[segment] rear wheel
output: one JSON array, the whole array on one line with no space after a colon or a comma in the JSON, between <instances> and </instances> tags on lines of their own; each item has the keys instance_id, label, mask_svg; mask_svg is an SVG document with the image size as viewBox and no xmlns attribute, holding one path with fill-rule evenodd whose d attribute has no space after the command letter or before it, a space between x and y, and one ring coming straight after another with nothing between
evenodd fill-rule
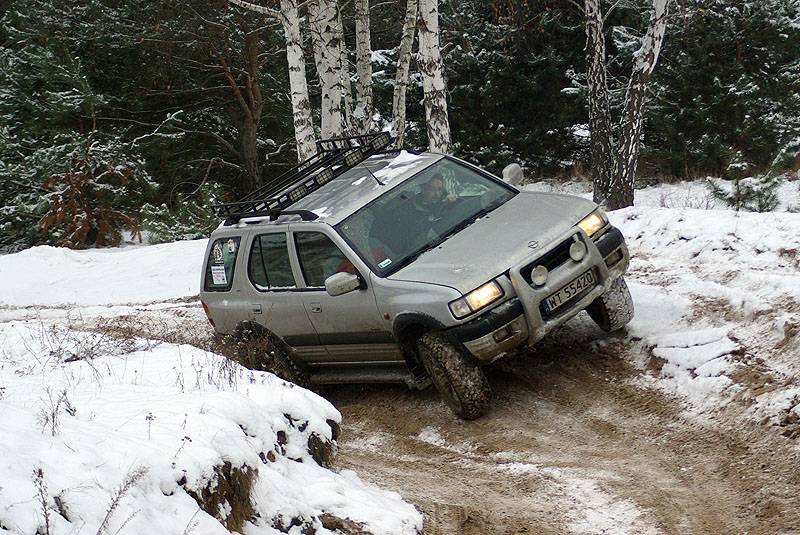
<instances>
[{"instance_id":1,"label":"rear wheel","mask_svg":"<svg viewBox=\"0 0 800 535\"><path fill-rule=\"evenodd\" d=\"M308 377L294 356L294 351L292 347L285 343L283 339L262 326L251 322L247 322L239 325L232 335L233 341L234 359L249 369L268 371L283 379L302 386L308 386L309 382Z\"/></svg>"},{"instance_id":2,"label":"rear wheel","mask_svg":"<svg viewBox=\"0 0 800 535\"><path fill-rule=\"evenodd\" d=\"M488 412L491 402L491 390L486 376L470 355L449 340L442 333L432 332L424 335L417 341L417 349L423 364L433 383L455 415L466 420L477 419Z\"/></svg>"},{"instance_id":3,"label":"rear wheel","mask_svg":"<svg viewBox=\"0 0 800 535\"><path fill-rule=\"evenodd\" d=\"M586 309L590 316L600 328L607 332L612 332L621 329L630 322L634 314L634 306L630 292L623 277L618 277L607 291L592 302Z\"/></svg>"}]
</instances>

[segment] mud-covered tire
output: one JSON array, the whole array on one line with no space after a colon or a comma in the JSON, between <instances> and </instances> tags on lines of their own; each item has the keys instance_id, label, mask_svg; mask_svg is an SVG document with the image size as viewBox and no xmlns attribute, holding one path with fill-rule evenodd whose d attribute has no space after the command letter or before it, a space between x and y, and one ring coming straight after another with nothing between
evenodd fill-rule
<instances>
[{"instance_id":1,"label":"mud-covered tire","mask_svg":"<svg viewBox=\"0 0 800 535\"><path fill-rule=\"evenodd\" d=\"M586 310L590 316L600 328L607 332L613 332L621 329L631 321L634 315L634 304L629 290L623 277L618 277L607 291L592 302Z\"/></svg>"},{"instance_id":2,"label":"mud-covered tire","mask_svg":"<svg viewBox=\"0 0 800 535\"><path fill-rule=\"evenodd\" d=\"M474 420L489 412L491 401L491 390L486 376L470 355L449 340L442 333L432 332L424 335L417 342L418 353L422 362L434 385L455 415L466 420Z\"/></svg>"},{"instance_id":3,"label":"mud-covered tire","mask_svg":"<svg viewBox=\"0 0 800 535\"><path fill-rule=\"evenodd\" d=\"M264 327L255 323L246 322L239 325L232 334L233 352L232 358L241 364L250 369L270 372L283 379L302 386L309 386L309 377L294 355L294 349L281 338Z\"/></svg>"}]
</instances>

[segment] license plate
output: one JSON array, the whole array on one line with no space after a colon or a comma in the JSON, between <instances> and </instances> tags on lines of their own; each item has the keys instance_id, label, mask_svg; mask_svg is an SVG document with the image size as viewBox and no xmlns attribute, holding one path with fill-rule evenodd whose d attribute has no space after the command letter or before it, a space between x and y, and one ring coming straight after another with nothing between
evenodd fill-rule
<instances>
[{"instance_id":1,"label":"license plate","mask_svg":"<svg viewBox=\"0 0 800 535\"><path fill-rule=\"evenodd\" d=\"M592 270L588 270L564 286L555 293L545 299L543 303L545 312L550 313L554 311L588 288L594 286L596 282L595 276Z\"/></svg>"}]
</instances>

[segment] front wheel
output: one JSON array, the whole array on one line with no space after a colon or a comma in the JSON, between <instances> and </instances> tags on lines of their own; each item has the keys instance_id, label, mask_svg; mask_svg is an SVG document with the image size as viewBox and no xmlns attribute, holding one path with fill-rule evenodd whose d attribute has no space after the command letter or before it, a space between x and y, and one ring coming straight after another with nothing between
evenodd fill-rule
<instances>
[{"instance_id":1,"label":"front wheel","mask_svg":"<svg viewBox=\"0 0 800 535\"><path fill-rule=\"evenodd\" d=\"M491 390L486 376L473 359L441 333L432 332L424 335L416 342L420 357L433 383L455 415L466 420L474 420L487 413L491 403Z\"/></svg>"},{"instance_id":2,"label":"front wheel","mask_svg":"<svg viewBox=\"0 0 800 535\"><path fill-rule=\"evenodd\" d=\"M600 328L607 332L612 332L621 329L632 320L634 313L634 304L628 287L623 277L617 277L606 292L593 301L586 310L590 316Z\"/></svg>"}]
</instances>

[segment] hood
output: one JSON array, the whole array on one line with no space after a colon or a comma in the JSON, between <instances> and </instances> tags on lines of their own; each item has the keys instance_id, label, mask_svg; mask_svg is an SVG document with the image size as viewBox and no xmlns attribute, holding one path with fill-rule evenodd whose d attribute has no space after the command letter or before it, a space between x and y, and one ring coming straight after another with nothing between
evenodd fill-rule
<instances>
[{"instance_id":1,"label":"hood","mask_svg":"<svg viewBox=\"0 0 800 535\"><path fill-rule=\"evenodd\" d=\"M522 191L506 203L451 237L435 248L421 255L413 262L391 275L388 279L432 283L452 287L465 294L532 256L534 252L527 246L530 241L539 241L541 250L570 229L582 218L596 209L596 204L583 198L568 195Z\"/></svg>"}]
</instances>

